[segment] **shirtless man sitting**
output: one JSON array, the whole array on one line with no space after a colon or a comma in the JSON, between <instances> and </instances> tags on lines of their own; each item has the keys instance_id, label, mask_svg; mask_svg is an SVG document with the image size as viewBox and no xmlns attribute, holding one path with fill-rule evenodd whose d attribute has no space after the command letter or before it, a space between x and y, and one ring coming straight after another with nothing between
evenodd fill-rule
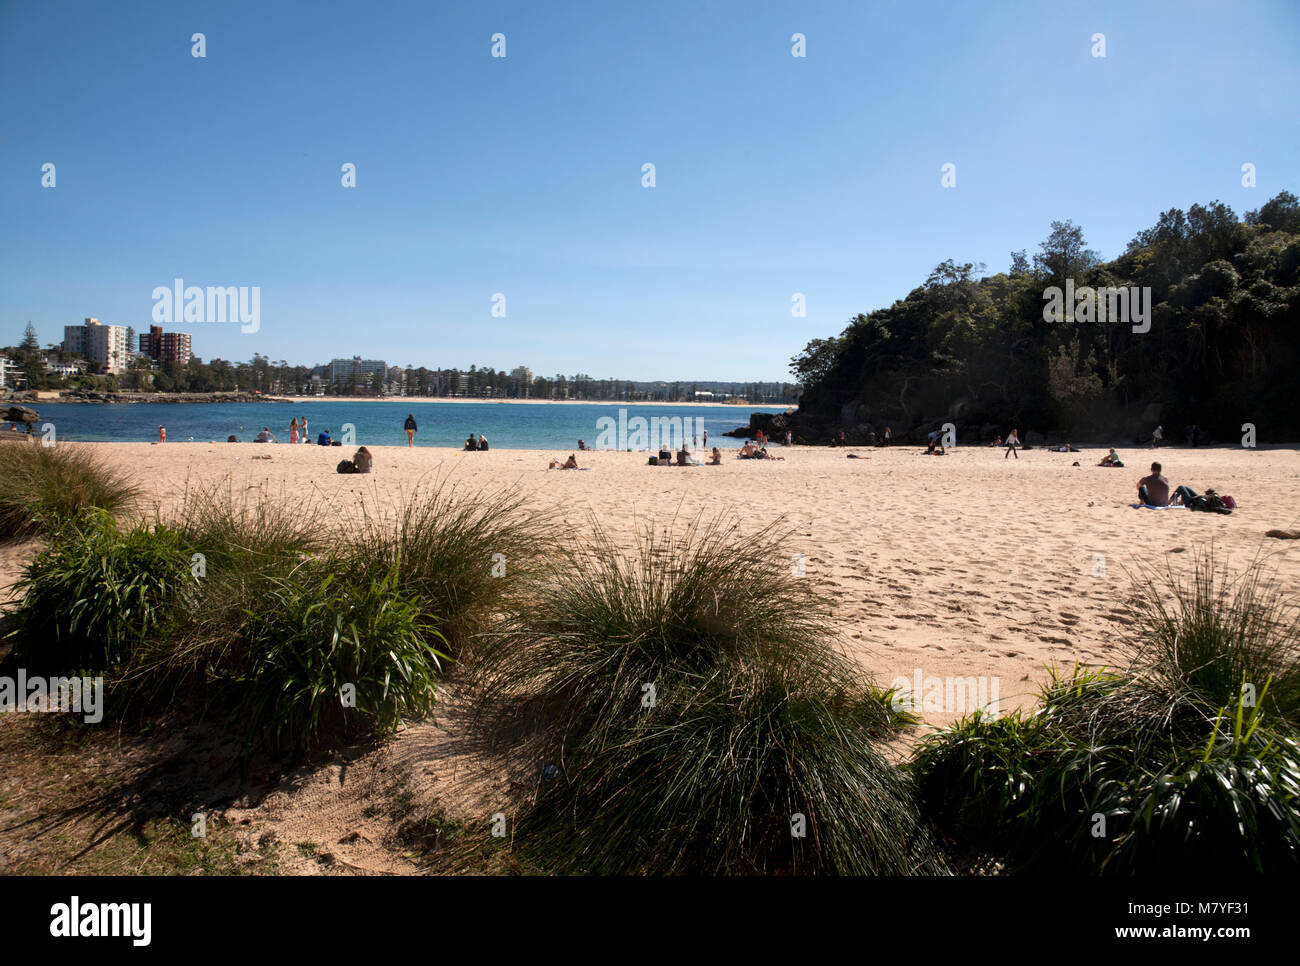
<instances>
[{"instance_id":1,"label":"shirtless man sitting","mask_svg":"<svg viewBox=\"0 0 1300 966\"><path fill-rule=\"evenodd\" d=\"M1162 467L1160 463L1154 461L1151 465L1151 475L1138 480L1138 494L1140 502L1147 505L1161 507L1168 506L1170 501L1170 482L1162 473Z\"/></svg>"}]
</instances>

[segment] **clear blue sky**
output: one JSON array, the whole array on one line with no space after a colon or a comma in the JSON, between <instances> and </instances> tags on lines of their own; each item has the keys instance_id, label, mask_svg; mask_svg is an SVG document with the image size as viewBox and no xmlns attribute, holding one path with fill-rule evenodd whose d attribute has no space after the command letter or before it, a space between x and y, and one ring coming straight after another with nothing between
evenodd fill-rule
<instances>
[{"instance_id":1,"label":"clear blue sky","mask_svg":"<svg viewBox=\"0 0 1300 966\"><path fill-rule=\"evenodd\" d=\"M947 257L1005 270L1011 249L1035 249L1054 218L1082 224L1090 246L1111 258L1166 208L1220 199L1242 214L1284 188L1300 192L1300 2L1163 3L563 2L490 3L0 2L0 344L17 342L29 318L47 343L84 316L147 327L156 285L260 285L261 331L242 335L237 326L186 325L199 356L249 360L254 352L307 365L356 354L402 365L516 367L634 379L788 379L787 360L811 339L838 333L850 316L892 303ZM357 165L357 188L340 187L342 163ZM41 188L41 165L57 164L57 188ZM807 318L790 317L793 292L806 293ZM940 187L943 163L957 164L957 188ZM790 56L792 33L807 35L807 58ZM1241 187L1241 164L1256 164L1258 187ZM492 59L490 36L506 34L507 58ZM490 316L494 292L506 293L507 318ZM657 165L657 187L641 187L642 163ZM206 34L206 59L191 57L192 33ZM1093 33L1105 33L1107 57L1091 57Z\"/></svg>"}]
</instances>

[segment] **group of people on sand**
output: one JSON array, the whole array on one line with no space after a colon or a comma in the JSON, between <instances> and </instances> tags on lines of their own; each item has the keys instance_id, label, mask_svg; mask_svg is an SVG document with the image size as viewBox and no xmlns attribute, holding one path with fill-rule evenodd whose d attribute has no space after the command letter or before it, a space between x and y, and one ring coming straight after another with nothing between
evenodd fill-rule
<instances>
[{"instance_id":1,"label":"group of people on sand","mask_svg":"<svg viewBox=\"0 0 1300 966\"><path fill-rule=\"evenodd\" d=\"M1236 508L1236 503L1232 496L1220 496L1212 487L1201 496L1184 484L1172 489L1169 479L1163 474L1160 462L1152 462L1150 475L1139 480L1137 486L1140 507L1158 508L1182 506L1192 510L1229 514Z\"/></svg>"},{"instance_id":2,"label":"group of people on sand","mask_svg":"<svg viewBox=\"0 0 1300 966\"><path fill-rule=\"evenodd\" d=\"M765 459L784 460L784 457L780 457L774 456L768 453L766 446L760 437L757 446L754 440L747 440L745 444L741 449L738 455L738 459ZM720 452L715 448L714 453L718 455L720 463Z\"/></svg>"},{"instance_id":3,"label":"group of people on sand","mask_svg":"<svg viewBox=\"0 0 1300 966\"><path fill-rule=\"evenodd\" d=\"M289 444L296 444L301 443L305 444L310 441L308 430L308 421L306 416L292 419L289 428Z\"/></svg>"},{"instance_id":4,"label":"group of people on sand","mask_svg":"<svg viewBox=\"0 0 1300 966\"><path fill-rule=\"evenodd\" d=\"M487 451L489 448L489 444L485 437L480 433L475 440L475 436L472 432L466 440L463 447L464 451Z\"/></svg>"}]
</instances>

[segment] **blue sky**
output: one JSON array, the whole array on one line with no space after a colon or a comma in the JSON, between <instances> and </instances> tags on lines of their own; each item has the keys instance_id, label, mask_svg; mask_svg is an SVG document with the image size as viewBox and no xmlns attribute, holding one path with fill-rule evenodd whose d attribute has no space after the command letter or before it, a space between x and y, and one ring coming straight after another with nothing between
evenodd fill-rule
<instances>
[{"instance_id":1,"label":"blue sky","mask_svg":"<svg viewBox=\"0 0 1300 966\"><path fill-rule=\"evenodd\" d=\"M47 343L85 316L147 328L157 285L260 285L261 330L216 324L183 325L203 358L250 359L254 352L307 365L354 354L429 367L493 366L633 379L788 380L787 361L811 339L839 333L848 318L899 299L945 257L1005 270L1011 249L1035 249L1054 219L1081 223L1090 246L1111 258L1166 208L1220 199L1242 214L1283 189L1300 192L1300 3L761 2L346 3L0 2L0 343L16 343L29 319ZM340 186L342 163L356 164L357 187ZM941 188L941 165L956 164L957 187ZM206 58L191 56L193 32L206 34ZM1257 188L1240 185L1245 162L1257 166ZM790 56L794 32L806 35L806 58ZM56 188L40 186L44 163L56 164ZM794 292L805 293L807 317L791 317ZM506 58L490 56L495 32L506 34ZM656 187L642 187L643 163L656 165ZM491 317L496 292L506 294L506 318ZM1096 32L1106 34L1106 58L1090 54Z\"/></svg>"}]
</instances>

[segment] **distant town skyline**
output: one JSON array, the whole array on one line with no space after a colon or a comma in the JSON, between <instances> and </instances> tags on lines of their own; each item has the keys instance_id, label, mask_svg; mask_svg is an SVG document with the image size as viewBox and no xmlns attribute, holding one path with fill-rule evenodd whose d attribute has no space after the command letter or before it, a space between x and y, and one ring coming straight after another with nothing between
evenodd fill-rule
<instances>
[{"instance_id":1,"label":"distant town skyline","mask_svg":"<svg viewBox=\"0 0 1300 966\"><path fill-rule=\"evenodd\" d=\"M1300 5L1273 0L1242 9L1229 3L1185 4L858 3L564 4L561 12L519 1L486 7L395 2L364 10L327 0L304 10L241 0L209 7L144 0L123 7L75 1L0 5L0 94L6 114L0 157L0 328L16 331L30 318L45 332L89 315L149 329L157 290L184 284L258 295L258 326L209 321L183 326L205 357L325 360L353 352L405 366L436 359L466 367L505 354L542 372L570 369L646 380L678 372L721 379L789 379L787 364L810 340L836 335L852 316L894 303L947 258L1005 271L1012 251L1034 248L1058 219L1082 226L1088 246L1110 259L1164 210L1217 199L1246 212L1296 180L1300 130L1294 121Z\"/></svg>"}]
</instances>

